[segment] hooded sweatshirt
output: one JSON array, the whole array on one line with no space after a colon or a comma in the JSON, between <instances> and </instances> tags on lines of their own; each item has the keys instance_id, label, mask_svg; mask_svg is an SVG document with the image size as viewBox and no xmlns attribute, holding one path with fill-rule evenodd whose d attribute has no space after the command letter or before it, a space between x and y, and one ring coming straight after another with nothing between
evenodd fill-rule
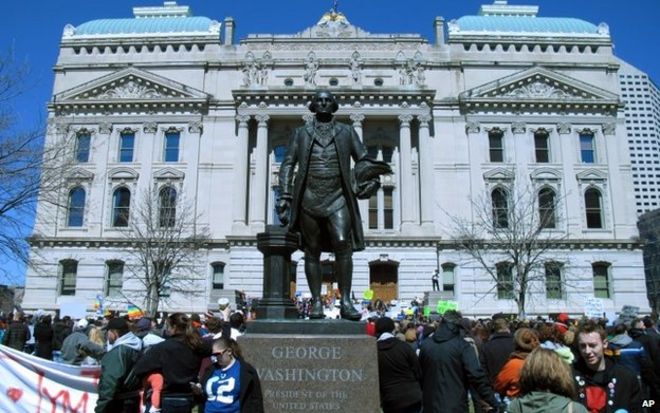
<instances>
[{"instance_id":1,"label":"hooded sweatshirt","mask_svg":"<svg viewBox=\"0 0 660 413\"><path fill-rule=\"evenodd\" d=\"M586 408L582 405L573 401L566 397L547 392L534 391L512 401L507 410L508 413L565 413L569 412L569 404L572 404L572 413L588 413Z\"/></svg>"},{"instance_id":2,"label":"hooded sweatshirt","mask_svg":"<svg viewBox=\"0 0 660 413\"><path fill-rule=\"evenodd\" d=\"M421 404L422 399L421 378L421 368L417 356L409 344L400 340L388 333L382 333L377 342L379 378L381 405L385 411L400 409L417 404Z\"/></svg>"}]
</instances>

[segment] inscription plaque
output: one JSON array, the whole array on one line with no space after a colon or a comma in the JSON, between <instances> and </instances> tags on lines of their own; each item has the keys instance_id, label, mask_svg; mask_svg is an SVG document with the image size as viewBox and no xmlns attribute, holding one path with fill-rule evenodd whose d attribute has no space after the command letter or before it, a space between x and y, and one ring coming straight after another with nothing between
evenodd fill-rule
<instances>
[{"instance_id":1,"label":"inscription plaque","mask_svg":"<svg viewBox=\"0 0 660 413\"><path fill-rule=\"evenodd\" d=\"M377 350L375 338L366 335L320 336L304 335L292 336L277 334L248 334L238 338L245 358L257 369L261 382L266 413L322 412L352 412L375 413L380 412Z\"/></svg>"}]
</instances>

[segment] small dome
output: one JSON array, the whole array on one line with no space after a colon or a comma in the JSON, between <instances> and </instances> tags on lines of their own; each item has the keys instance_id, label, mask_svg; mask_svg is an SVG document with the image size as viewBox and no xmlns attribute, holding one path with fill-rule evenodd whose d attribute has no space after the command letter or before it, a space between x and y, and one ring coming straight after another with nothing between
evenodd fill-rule
<instances>
[{"instance_id":1,"label":"small dome","mask_svg":"<svg viewBox=\"0 0 660 413\"><path fill-rule=\"evenodd\" d=\"M588 22L574 18L555 18L524 16L509 16L494 15L490 16L464 16L456 20L452 31L455 33L473 32L510 33L522 33L545 34L549 33L560 34L595 35L599 35L599 30L597 26Z\"/></svg>"},{"instance_id":2,"label":"small dome","mask_svg":"<svg viewBox=\"0 0 660 413\"><path fill-rule=\"evenodd\" d=\"M89 21L80 25L75 28L74 36L97 35L138 34L169 33L188 33L193 32L198 33L203 32L208 33L213 32L213 27L217 23L206 17L157 17L153 18L136 18L114 19L102 19Z\"/></svg>"}]
</instances>

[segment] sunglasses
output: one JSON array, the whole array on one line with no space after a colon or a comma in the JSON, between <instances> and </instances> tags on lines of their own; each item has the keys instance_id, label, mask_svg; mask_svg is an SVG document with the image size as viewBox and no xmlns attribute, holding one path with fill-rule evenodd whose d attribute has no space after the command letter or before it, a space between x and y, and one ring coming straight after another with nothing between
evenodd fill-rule
<instances>
[{"instance_id":1,"label":"sunglasses","mask_svg":"<svg viewBox=\"0 0 660 413\"><path fill-rule=\"evenodd\" d=\"M230 349L227 348L227 349L222 350L218 352L212 353L212 355L218 357L222 357L225 353L229 351Z\"/></svg>"}]
</instances>

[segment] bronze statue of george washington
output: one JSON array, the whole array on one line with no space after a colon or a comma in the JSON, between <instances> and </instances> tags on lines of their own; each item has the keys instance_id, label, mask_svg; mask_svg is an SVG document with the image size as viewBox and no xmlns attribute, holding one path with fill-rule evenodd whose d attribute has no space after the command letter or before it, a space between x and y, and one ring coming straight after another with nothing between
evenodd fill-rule
<instances>
[{"instance_id":1,"label":"bronze statue of george washington","mask_svg":"<svg viewBox=\"0 0 660 413\"><path fill-rule=\"evenodd\" d=\"M279 180L281 195L276 207L282 226L288 225L291 232L300 232L305 259L305 271L312 298L312 310L309 318L323 318L323 304L320 299L322 279L320 256L323 251L335 253L335 272L341 297L340 312L342 319L359 320L362 316L351 304L352 266L352 253L365 249L363 232L357 199L367 199L376 192L380 184L379 175L392 172L388 164L367 158L367 152L352 126L334 121L334 114L339 106L330 91L321 90L315 94L309 106L310 111L315 114L314 120L295 130L291 137L288 149L280 168ZM351 160L355 161L355 167L351 170Z\"/></svg>"}]
</instances>

